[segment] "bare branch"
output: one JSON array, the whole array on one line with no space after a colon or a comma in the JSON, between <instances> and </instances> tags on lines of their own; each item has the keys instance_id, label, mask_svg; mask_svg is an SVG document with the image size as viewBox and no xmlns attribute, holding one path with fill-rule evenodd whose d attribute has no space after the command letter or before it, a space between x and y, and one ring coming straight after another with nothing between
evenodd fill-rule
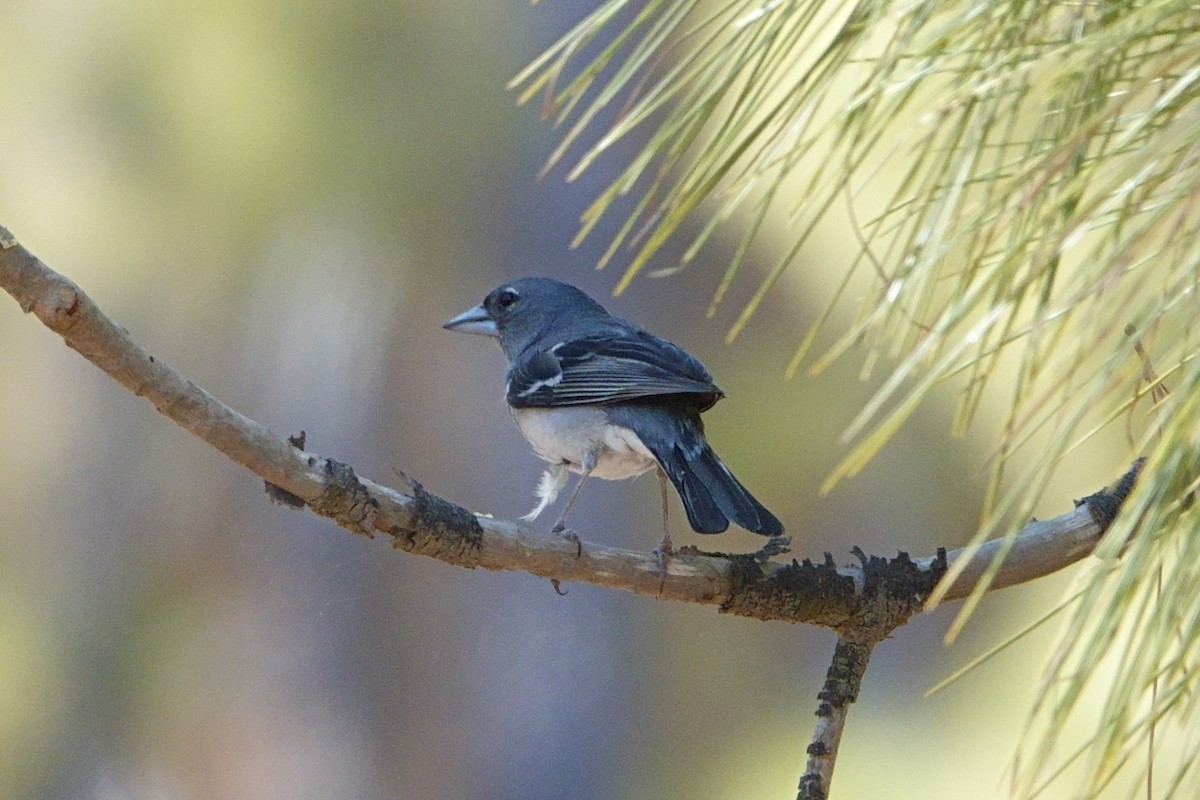
<instances>
[{"instance_id":1,"label":"bare branch","mask_svg":"<svg viewBox=\"0 0 1200 800\"><path fill-rule=\"evenodd\" d=\"M134 394L150 401L158 411L268 482L303 501L311 509L359 535L388 534L398 548L465 567L521 571L558 581L589 583L680 601L717 605L731 613L760 618L804 622L841 629L861 623L865 577L863 565L837 566L828 555L823 563L762 564L752 555L708 554L686 547L668 561L665 582L656 555L584 542L580 556L575 543L542 534L525 525L475 514L427 492L413 480L407 493L358 477L349 466L304 450L229 407L140 346L124 329L112 322L76 284L44 265L0 226L0 285L70 346ZM1032 524L1019 535L991 588L1015 585L1061 569L1090 553L1108 523L1095 520L1088 504L1058 518ZM987 542L970 561L945 599L967 596L1002 543ZM962 551L911 561L934 581L943 569L963 556ZM928 587L910 587L915 593L926 592Z\"/></svg>"},{"instance_id":2,"label":"bare branch","mask_svg":"<svg viewBox=\"0 0 1200 800\"><path fill-rule=\"evenodd\" d=\"M857 641L839 637L823 688L818 697L820 704L817 711L818 720L811 743L806 750L808 757L805 771L799 782L798 800L824 800L828 795L838 749L850 706L857 698L869 659L876 641Z\"/></svg>"},{"instance_id":3,"label":"bare branch","mask_svg":"<svg viewBox=\"0 0 1200 800\"><path fill-rule=\"evenodd\" d=\"M1078 506L1072 511L1048 520L1033 521L1017 535L1002 567L988 586L990 591L1025 583L1058 571L1091 554L1107 526L1097 521L1089 505L1085 503ZM943 600L958 600L967 597L980 581L991 562L1004 547L1005 539L992 539L980 546L959 576L946 591ZM948 564L953 565L969 553L966 547L947 553ZM927 566L933 563L934 557L915 559L917 564Z\"/></svg>"}]
</instances>

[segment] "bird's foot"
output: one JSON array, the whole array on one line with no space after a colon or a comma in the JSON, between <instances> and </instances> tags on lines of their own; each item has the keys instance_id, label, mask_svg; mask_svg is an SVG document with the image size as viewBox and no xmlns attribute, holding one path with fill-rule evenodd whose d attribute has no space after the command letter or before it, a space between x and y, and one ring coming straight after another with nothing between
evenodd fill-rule
<instances>
[{"instance_id":1,"label":"bird's foot","mask_svg":"<svg viewBox=\"0 0 1200 800\"><path fill-rule=\"evenodd\" d=\"M790 551L790 545L791 537L784 535L778 535L776 536L771 536L763 547L753 554L756 561L761 564L764 563L774 556L784 554Z\"/></svg>"},{"instance_id":2,"label":"bird's foot","mask_svg":"<svg viewBox=\"0 0 1200 800\"><path fill-rule=\"evenodd\" d=\"M562 538L575 544L577 552L575 557L579 558L582 554L582 543L580 538L574 530L566 527L563 521L559 520L551 529L551 534Z\"/></svg>"}]
</instances>

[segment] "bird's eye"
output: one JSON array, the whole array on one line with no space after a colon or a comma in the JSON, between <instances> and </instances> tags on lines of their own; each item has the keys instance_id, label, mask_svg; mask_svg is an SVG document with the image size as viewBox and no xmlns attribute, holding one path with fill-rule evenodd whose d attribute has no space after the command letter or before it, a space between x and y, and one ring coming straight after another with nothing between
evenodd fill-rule
<instances>
[{"instance_id":1,"label":"bird's eye","mask_svg":"<svg viewBox=\"0 0 1200 800\"><path fill-rule=\"evenodd\" d=\"M518 300L518 295L511 290L506 289L500 293L497 299L498 304L503 308L507 308L513 305Z\"/></svg>"}]
</instances>

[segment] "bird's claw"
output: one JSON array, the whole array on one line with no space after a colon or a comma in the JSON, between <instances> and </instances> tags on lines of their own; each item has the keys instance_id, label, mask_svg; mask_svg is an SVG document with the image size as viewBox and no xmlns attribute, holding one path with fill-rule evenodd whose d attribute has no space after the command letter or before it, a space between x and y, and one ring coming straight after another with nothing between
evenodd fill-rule
<instances>
[{"instance_id":1,"label":"bird's claw","mask_svg":"<svg viewBox=\"0 0 1200 800\"><path fill-rule=\"evenodd\" d=\"M776 536L771 536L763 547L754 554L755 560L761 564L769 560L771 557L784 554L790 551L791 536L779 535Z\"/></svg>"},{"instance_id":2,"label":"bird's claw","mask_svg":"<svg viewBox=\"0 0 1200 800\"><path fill-rule=\"evenodd\" d=\"M551 530L551 534L572 542L576 545L576 557L579 558L582 554L582 543L580 538L574 530L566 527L560 522L554 525Z\"/></svg>"}]
</instances>

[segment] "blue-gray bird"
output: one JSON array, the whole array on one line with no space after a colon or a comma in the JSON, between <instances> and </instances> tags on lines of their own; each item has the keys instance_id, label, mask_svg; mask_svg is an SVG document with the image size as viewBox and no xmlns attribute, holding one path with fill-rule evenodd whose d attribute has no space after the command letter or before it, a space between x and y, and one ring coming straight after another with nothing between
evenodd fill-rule
<instances>
[{"instance_id":1,"label":"blue-gray bird","mask_svg":"<svg viewBox=\"0 0 1200 800\"><path fill-rule=\"evenodd\" d=\"M553 530L563 532L569 511L588 477L619 480L657 468L662 488L664 536L661 550L670 551L670 539L666 532L667 494L664 473L679 493L692 528L701 534L726 531L729 521L756 533L772 536L783 533L783 525L732 474L707 443L700 415L724 396L700 362L679 347L613 315L578 288L549 278L520 278L497 287L478 305L444 323L446 329L497 337L509 363L506 398L516 422L538 456L550 463L537 488L538 504L524 519L533 520L554 501L572 472L581 475Z\"/></svg>"}]
</instances>

